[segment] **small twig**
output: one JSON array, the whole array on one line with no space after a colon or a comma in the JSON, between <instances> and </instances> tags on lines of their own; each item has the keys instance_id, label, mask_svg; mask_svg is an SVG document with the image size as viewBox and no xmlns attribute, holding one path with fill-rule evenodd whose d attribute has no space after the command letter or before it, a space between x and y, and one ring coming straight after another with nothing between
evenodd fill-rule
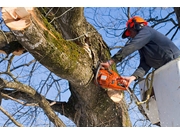
<instances>
[{"instance_id":1,"label":"small twig","mask_svg":"<svg viewBox=\"0 0 180 135\"><path fill-rule=\"evenodd\" d=\"M24 66L28 66L35 62L36 62L35 58L34 60L32 60L28 63L23 64L13 68L13 69L10 70L11 73L13 70L14 70Z\"/></svg>"},{"instance_id":2,"label":"small twig","mask_svg":"<svg viewBox=\"0 0 180 135\"><path fill-rule=\"evenodd\" d=\"M7 72L10 72L10 69L12 61L14 57L14 55L12 55L8 61Z\"/></svg>"},{"instance_id":3,"label":"small twig","mask_svg":"<svg viewBox=\"0 0 180 135\"><path fill-rule=\"evenodd\" d=\"M50 12L51 12L53 8L52 8L46 13L45 17L47 17Z\"/></svg>"},{"instance_id":4,"label":"small twig","mask_svg":"<svg viewBox=\"0 0 180 135\"><path fill-rule=\"evenodd\" d=\"M5 38L7 42L8 45L9 43L9 42L6 35L5 34L2 30L0 30L3 34L3 35Z\"/></svg>"},{"instance_id":5,"label":"small twig","mask_svg":"<svg viewBox=\"0 0 180 135\"><path fill-rule=\"evenodd\" d=\"M54 106L52 105L56 104L55 100L54 102L50 103L50 106Z\"/></svg>"},{"instance_id":6,"label":"small twig","mask_svg":"<svg viewBox=\"0 0 180 135\"><path fill-rule=\"evenodd\" d=\"M17 122L6 110L1 107L3 106L0 106L0 110L10 119L13 123L19 127L23 127L23 125Z\"/></svg>"},{"instance_id":7,"label":"small twig","mask_svg":"<svg viewBox=\"0 0 180 135\"><path fill-rule=\"evenodd\" d=\"M56 19L60 18L61 17L69 11L75 7L72 7L70 8L64 12L64 13L57 17L55 17L51 20L50 24L51 23Z\"/></svg>"},{"instance_id":8,"label":"small twig","mask_svg":"<svg viewBox=\"0 0 180 135\"><path fill-rule=\"evenodd\" d=\"M65 41L74 41L81 38L82 37L83 37L89 34L90 33L92 32L87 32L87 33L80 35L80 36L73 39L68 39Z\"/></svg>"},{"instance_id":9,"label":"small twig","mask_svg":"<svg viewBox=\"0 0 180 135\"><path fill-rule=\"evenodd\" d=\"M34 103L27 103L21 102L21 101L14 98L6 94L2 93L1 94L2 96L8 99L10 99L16 102L25 106L40 106L38 104Z\"/></svg>"},{"instance_id":10,"label":"small twig","mask_svg":"<svg viewBox=\"0 0 180 135\"><path fill-rule=\"evenodd\" d=\"M9 55L8 55L4 58L3 57L1 61L0 62L0 63L4 61L5 60L7 60Z\"/></svg>"},{"instance_id":11,"label":"small twig","mask_svg":"<svg viewBox=\"0 0 180 135\"><path fill-rule=\"evenodd\" d=\"M114 47L110 47L110 50L122 48L125 46L116 46Z\"/></svg>"}]
</instances>

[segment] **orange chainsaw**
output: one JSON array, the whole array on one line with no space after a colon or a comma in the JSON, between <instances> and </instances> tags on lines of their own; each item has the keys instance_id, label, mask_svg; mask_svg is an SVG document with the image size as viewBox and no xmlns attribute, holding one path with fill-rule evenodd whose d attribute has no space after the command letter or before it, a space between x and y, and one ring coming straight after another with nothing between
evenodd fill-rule
<instances>
[{"instance_id":1,"label":"orange chainsaw","mask_svg":"<svg viewBox=\"0 0 180 135\"><path fill-rule=\"evenodd\" d=\"M102 65L99 65L99 66L96 73L95 79L95 83L101 87L105 89L121 90L126 90L127 88L126 89L127 85L127 81L125 80L118 74L114 71L110 69L105 69L100 66Z\"/></svg>"},{"instance_id":2,"label":"orange chainsaw","mask_svg":"<svg viewBox=\"0 0 180 135\"><path fill-rule=\"evenodd\" d=\"M96 73L95 80L96 85L100 85L99 86L105 89L110 89L123 91L127 91L134 100L136 104L137 103L140 102L136 95L133 92L128 86L127 88L127 81L125 80L118 74L114 71L109 69L105 69L100 66L102 65L99 65L99 66ZM142 105L141 104L137 104L139 110L148 120L148 118L144 109Z\"/></svg>"}]
</instances>

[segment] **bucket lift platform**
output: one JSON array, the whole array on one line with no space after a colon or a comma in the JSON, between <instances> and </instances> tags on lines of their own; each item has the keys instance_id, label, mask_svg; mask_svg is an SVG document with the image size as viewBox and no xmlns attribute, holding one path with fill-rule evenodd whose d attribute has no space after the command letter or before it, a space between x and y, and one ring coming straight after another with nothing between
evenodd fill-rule
<instances>
[{"instance_id":1,"label":"bucket lift platform","mask_svg":"<svg viewBox=\"0 0 180 135\"><path fill-rule=\"evenodd\" d=\"M178 58L166 64L155 71L154 74L153 82L152 84L154 93L151 97L148 104L150 108L146 108L146 103L142 104L143 107L148 117L152 124L155 124L159 122L161 127L180 127L180 58ZM139 82L139 87L141 91L141 100L143 100L144 93L147 91L147 86L146 88L145 80L143 80Z\"/></svg>"}]
</instances>

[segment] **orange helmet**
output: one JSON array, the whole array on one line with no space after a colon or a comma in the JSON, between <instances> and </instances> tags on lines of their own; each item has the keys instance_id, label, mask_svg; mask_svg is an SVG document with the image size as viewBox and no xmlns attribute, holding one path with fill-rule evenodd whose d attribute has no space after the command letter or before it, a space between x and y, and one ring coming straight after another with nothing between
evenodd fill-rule
<instances>
[{"instance_id":1,"label":"orange helmet","mask_svg":"<svg viewBox=\"0 0 180 135\"><path fill-rule=\"evenodd\" d=\"M127 27L125 31L123 33L122 38L126 38L130 36L130 32L129 29L133 28L137 30L140 30L141 26L141 25L138 24L143 24L143 26L147 26L148 22L146 21L142 18L138 16L135 16L131 18L127 21L126 26Z\"/></svg>"}]
</instances>

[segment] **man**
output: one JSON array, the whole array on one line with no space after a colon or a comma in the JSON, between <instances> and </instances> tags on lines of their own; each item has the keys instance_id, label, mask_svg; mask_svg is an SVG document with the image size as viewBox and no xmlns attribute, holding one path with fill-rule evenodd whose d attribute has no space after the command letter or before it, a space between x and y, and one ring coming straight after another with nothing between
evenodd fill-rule
<instances>
[{"instance_id":1,"label":"man","mask_svg":"<svg viewBox=\"0 0 180 135\"><path fill-rule=\"evenodd\" d=\"M147 25L148 23L142 18L138 16L135 16L128 20L126 24L127 28L124 32L121 38L125 38L129 37L133 39L120 50L109 60L106 62L100 64L105 68L110 68L108 67L114 63L116 63L121 62L125 57L138 50L138 51L140 55L140 63L138 67L133 74L129 77L122 77L128 82L128 86L129 86L131 82L140 78L141 78L146 75L148 71L152 68L157 69L165 64L170 61L180 56L180 51L174 43L169 39L165 36Z\"/></svg>"}]
</instances>

